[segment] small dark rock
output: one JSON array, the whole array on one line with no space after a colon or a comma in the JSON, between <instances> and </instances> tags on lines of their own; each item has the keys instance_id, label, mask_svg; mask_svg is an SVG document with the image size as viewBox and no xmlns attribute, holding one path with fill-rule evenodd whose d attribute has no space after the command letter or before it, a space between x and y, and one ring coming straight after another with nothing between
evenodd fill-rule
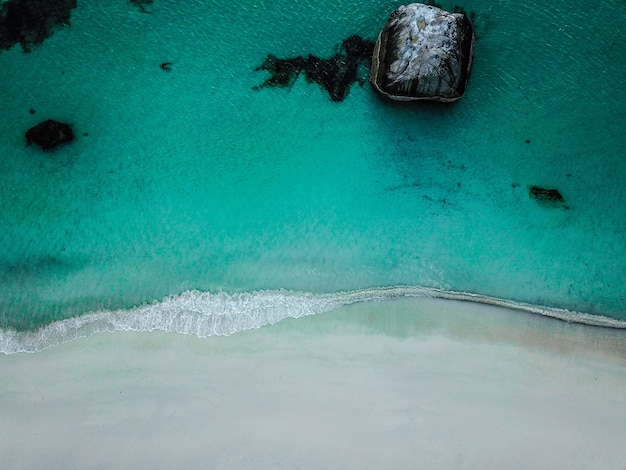
<instances>
[{"instance_id":1,"label":"small dark rock","mask_svg":"<svg viewBox=\"0 0 626 470\"><path fill-rule=\"evenodd\" d=\"M536 186L530 186L529 189L530 195L534 198L540 201L547 202L552 202L559 203L566 202L560 192L556 189L549 189L543 188Z\"/></svg>"},{"instance_id":2,"label":"small dark rock","mask_svg":"<svg viewBox=\"0 0 626 470\"><path fill-rule=\"evenodd\" d=\"M32 107L29 111L30 114L32 115L36 113L35 109L32 109Z\"/></svg>"},{"instance_id":3,"label":"small dark rock","mask_svg":"<svg viewBox=\"0 0 626 470\"><path fill-rule=\"evenodd\" d=\"M70 125L51 120L47 120L33 127L26 132L27 145L35 144L39 146L45 151L52 150L75 139L73 131Z\"/></svg>"}]
</instances>

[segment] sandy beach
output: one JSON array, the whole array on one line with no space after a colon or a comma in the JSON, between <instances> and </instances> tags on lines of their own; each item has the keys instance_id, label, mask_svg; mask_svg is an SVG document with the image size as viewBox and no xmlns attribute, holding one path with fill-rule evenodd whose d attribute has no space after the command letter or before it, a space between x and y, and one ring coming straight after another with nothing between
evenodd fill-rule
<instances>
[{"instance_id":1,"label":"sandy beach","mask_svg":"<svg viewBox=\"0 0 626 470\"><path fill-rule=\"evenodd\" d=\"M110 333L97 335L36 353L0 356L0 421L0 450L4 468L108 468L568 468L624 469L626 460L626 394L626 332L571 324L501 308L461 302L421 298L352 305L329 313L297 319L227 337L198 338L167 333Z\"/></svg>"}]
</instances>

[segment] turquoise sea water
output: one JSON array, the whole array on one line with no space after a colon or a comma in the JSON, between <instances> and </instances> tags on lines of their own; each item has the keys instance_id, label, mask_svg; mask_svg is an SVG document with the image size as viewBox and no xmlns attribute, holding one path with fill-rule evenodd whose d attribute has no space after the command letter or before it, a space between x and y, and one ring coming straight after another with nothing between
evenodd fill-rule
<instances>
[{"instance_id":1,"label":"turquoise sea water","mask_svg":"<svg viewBox=\"0 0 626 470\"><path fill-rule=\"evenodd\" d=\"M397 3L382 0L358 5L348 2L245 1L237 6L224 2L156 0L144 13L127 1L102 2L79 0L70 23L27 55L18 47L0 53L0 94L3 104L0 132L0 351L36 350L77 336L110 329L164 329L205 335L230 333L291 317L327 311L344 304L407 295L445 295L449 291L478 294L483 302L501 299L562 318L624 326L626 319L626 73L623 65L626 49L620 35L626 28L626 2L613 0L591 6L583 2L466 1L462 7L475 14L476 45L473 70L465 97L454 105L393 103L378 97L369 85L354 85L345 101L334 104L320 87L300 78L291 89L252 89L268 77L255 69L270 52L282 58L310 53L330 57L342 40L355 33L373 41ZM25 145L24 132L32 126L49 118L73 123L78 140L50 154ZM566 201L564 205L542 204L528 196L530 184L559 189ZM162 62L173 62L171 73L160 69ZM449 10L454 2L440 2Z\"/></svg>"}]
</instances>

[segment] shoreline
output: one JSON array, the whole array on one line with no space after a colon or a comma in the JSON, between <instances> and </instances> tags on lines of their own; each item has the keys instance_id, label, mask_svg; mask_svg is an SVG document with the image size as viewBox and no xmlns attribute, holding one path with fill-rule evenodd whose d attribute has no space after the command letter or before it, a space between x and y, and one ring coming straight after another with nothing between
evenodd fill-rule
<instances>
[{"instance_id":1,"label":"shoreline","mask_svg":"<svg viewBox=\"0 0 626 470\"><path fill-rule=\"evenodd\" d=\"M288 318L298 318L328 312L348 305L387 301L402 298L426 298L459 301L503 308L588 326L626 330L626 320L551 307L540 306L484 295L418 286L389 286L323 294L285 290L271 290L232 294L203 292L194 290L168 296L162 300L132 308L88 313L51 323L34 331L17 331L10 329L0 329L0 353L7 355L25 352L29 353L36 352L100 333L119 331L150 332L156 331L173 332L205 338L211 336L228 336L239 332L274 324Z\"/></svg>"}]
</instances>

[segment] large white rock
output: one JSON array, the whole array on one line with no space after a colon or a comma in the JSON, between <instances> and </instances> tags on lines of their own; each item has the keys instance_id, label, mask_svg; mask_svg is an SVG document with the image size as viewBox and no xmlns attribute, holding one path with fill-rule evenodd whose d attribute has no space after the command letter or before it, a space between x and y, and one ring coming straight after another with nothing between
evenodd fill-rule
<instances>
[{"instance_id":1,"label":"large white rock","mask_svg":"<svg viewBox=\"0 0 626 470\"><path fill-rule=\"evenodd\" d=\"M379 36L374 49L370 80L375 88L388 97L398 100L430 100L446 102L456 101L464 94L472 63L474 40L473 29L465 14L447 12L437 7L416 3L404 5L393 12Z\"/></svg>"}]
</instances>

